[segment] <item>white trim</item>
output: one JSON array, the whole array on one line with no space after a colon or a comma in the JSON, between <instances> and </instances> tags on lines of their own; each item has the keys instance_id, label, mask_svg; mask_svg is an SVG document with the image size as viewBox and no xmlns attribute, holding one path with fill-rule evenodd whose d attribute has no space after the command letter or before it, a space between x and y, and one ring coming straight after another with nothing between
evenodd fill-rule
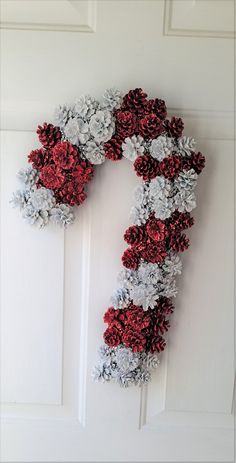
<instances>
[{"instance_id":1,"label":"white trim","mask_svg":"<svg viewBox=\"0 0 236 463\"><path fill-rule=\"evenodd\" d=\"M235 37L234 31L216 30L192 29L184 29L186 28L178 29L172 27L173 7L173 0L165 0L164 14L163 23L164 28L163 29L163 35L170 36L178 36L199 37L222 38L231 39Z\"/></svg>"},{"instance_id":2,"label":"white trim","mask_svg":"<svg viewBox=\"0 0 236 463\"><path fill-rule=\"evenodd\" d=\"M91 261L90 263L91 243L91 213L90 206L88 203L86 213L86 220L83 221L82 238L82 258L81 267L82 271L81 294L80 311L81 309L80 324L80 333L79 340L80 338L79 357L79 383L78 406L78 418L81 425L85 428L86 420L86 404L87 382L87 368L88 346L88 322L89 306L90 284L90 269Z\"/></svg>"},{"instance_id":3,"label":"white trim","mask_svg":"<svg viewBox=\"0 0 236 463\"><path fill-rule=\"evenodd\" d=\"M70 32L95 32L96 30L97 1L98 0L88 0L88 22L84 24L68 24L38 23L16 22L0 21L0 29L24 30L39 31L47 31Z\"/></svg>"}]
</instances>

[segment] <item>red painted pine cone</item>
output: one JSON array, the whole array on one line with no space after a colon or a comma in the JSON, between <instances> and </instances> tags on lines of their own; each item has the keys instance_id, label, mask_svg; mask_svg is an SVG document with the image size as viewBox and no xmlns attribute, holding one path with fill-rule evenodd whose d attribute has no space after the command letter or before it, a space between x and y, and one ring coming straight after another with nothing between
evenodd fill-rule
<instances>
[{"instance_id":1,"label":"red painted pine cone","mask_svg":"<svg viewBox=\"0 0 236 463\"><path fill-rule=\"evenodd\" d=\"M184 128L184 124L181 118L172 117L170 121L169 120L165 121L164 125L167 132L169 136L175 137L177 138L181 136L183 132Z\"/></svg>"},{"instance_id":2,"label":"red painted pine cone","mask_svg":"<svg viewBox=\"0 0 236 463\"><path fill-rule=\"evenodd\" d=\"M104 149L106 157L107 158L111 160L116 161L122 159L122 145L123 139L118 135L114 135L109 141L104 144Z\"/></svg>"},{"instance_id":3,"label":"red painted pine cone","mask_svg":"<svg viewBox=\"0 0 236 463\"><path fill-rule=\"evenodd\" d=\"M122 107L123 110L127 110L133 112L134 112L139 115L144 113L147 103L147 95L141 88L137 88L133 90L130 90L124 97Z\"/></svg>"},{"instance_id":4,"label":"red painted pine cone","mask_svg":"<svg viewBox=\"0 0 236 463\"><path fill-rule=\"evenodd\" d=\"M158 163L155 159L148 155L143 155L145 156L140 156L135 160L134 164L134 168L137 175L143 178L144 181L147 181L153 179L158 175L159 171L158 167Z\"/></svg>"},{"instance_id":5,"label":"red painted pine cone","mask_svg":"<svg viewBox=\"0 0 236 463\"><path fill-rule=\"evenodd\" d=\"M61 132L59 128L51 124L47 124L46 121L42 126L38 125L37 132L40 143L46 148L51 148L54 146L61 140L62 136Z\"/></svg>"}]
</instances>

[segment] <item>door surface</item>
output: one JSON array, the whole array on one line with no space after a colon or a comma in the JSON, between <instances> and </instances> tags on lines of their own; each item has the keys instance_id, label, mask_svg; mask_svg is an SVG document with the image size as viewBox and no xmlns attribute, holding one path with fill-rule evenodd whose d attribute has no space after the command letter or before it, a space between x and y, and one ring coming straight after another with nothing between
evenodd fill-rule
<instances>
[{"instance_id":1,"label":"door surface","mask_svg":"<svg viewBox=\"0 0 236 463\"><path fill-rule=\"evenodd\" d=\"M2 202L1 295L2 299L1 370L1 461L32 462L93 461L233 461L233 418L232 411L234 380L233 363L233 168L233 24L234 2L230 0L177 0L169 1L155 0L121 1L3 0L1 4L2 98L1 198ZM10 193L17 188L16 171L25 165L28 152L38 145L35 132L38 123L52 121L54 107L88 92L99 98L105 89L113 85L127 92L130 88L143 87L149 94L166 100L170 115L174 114L184 118L186 134L196 137L199 148L207 157L206 167L200 179L197 192L198 206L194 214L195 226L190 233L191 246L183 258L184 269L179 284L179 292L166 351L150 385L144 388L121 389L115 384L93 384L90 373L97 356L97 348L102 342L103 325L102 316L109 304L109 298L116 286L116 277L121 265L120 256L125 247L123 232L128 225L133 189L138 181L129 162L113 163L109 161L96 169L96 175L89 187L87 201L79 208L76 223L65 231L52 226L40 231L24 223L18 213L9 206Z\"/></svg>"}]
</instances>

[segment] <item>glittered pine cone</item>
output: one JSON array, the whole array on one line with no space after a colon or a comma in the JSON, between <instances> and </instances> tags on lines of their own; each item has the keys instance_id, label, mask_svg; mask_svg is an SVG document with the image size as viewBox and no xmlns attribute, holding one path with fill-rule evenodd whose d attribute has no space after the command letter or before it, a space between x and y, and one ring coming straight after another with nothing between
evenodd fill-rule
<instances>
[{"instance_id":1,"label":"glittered pine cone","mask_svg":"<svg viewBox=\"0 0 236 463\"><path fill-rule=\"evenodd\" d=\"M69 180L63 184L61 188L55 191L55 194L57 202L69 205L71 206L78 205L82 204L85 199L86 199L86 195L84 191L83 184L76 183L78 182L74 180Z\"/></svg>"},{"instance_id":2,"label":"glittered pine cone","mask_svg":"<svg viewBox=\"0 0 236 463\"><path fill-rule=\"evenodd\" d=\"M136 132L137 126L137 119L135 114L129 111L117 111L116 114L116 132L123 141L126 137L131 137Z\"/></svg>"},{"instance_id":3,"label":"glittered pine cone","mask_svg":"<svg viewBox=\"0 0 236 463\"><path fill-rule=\"evenodd\" d=\"M122 340L125 346L129 348L134 352L143 352L145 349L146 340L144 334L140 331L135 331L131 328L127 328L124 332L122 338Z\"/></svg>"},{"instance_id":4,"label":"glittered pine cone","mask_svg":"<svg viewBox=\"0 0 236 463\"><path fill-rule=\"evenodd\" d=\"M115 307L109 307L104 315L103 320L104 318L104 323L110 324L114 321L116 314L117 311L113 308Z\"/></svg>"},{"instance_id":5,"label":"glittered pine cone","mask_svg":"<svg viewBox=\"0 0 236 463\"><path fill-rule=\"evenodd\" d=\"M107 158L114 161L121 160L122 158L122 146L123 138L116 134L110 140L104 144L104 149L106 158Z\"/></svg>"},{"instance_id":6,"label":"glittered pine cone","mask_svg":"<svg viewBox=\"0 0 236 463\"><path fill-rule=\"evenodd\" d=\"M124 96L122 106L122 110L127 110L133 112L134 112L138 115L143 114L145 110L147 103L147 95L141 88L137 88L133 90L131 90Z\"/></svg>"},{"instance_id":7,"label":"glittered pine cone","mask_svg":"<svg viewBox=\"0 0 236 463\"><path fill-rule=\"evenodd\" d=\"M121 342L121 332L114 326L112 327L110 329L110 327L105 331L103 336L104 338L105 343L110 347L114 347L118 346Z\"/></svg>"},{"instance_id":8,"label":"glittered pine cone","mask_svg":"<svg viewBox=\"0 0 236 463\"><path fill-rule=\"evenodd\" d=\"M79 159L79 161L76 165L72 173L72 175L76 181L80 184L85 184L91 181L93 177L94 171L93 165L87 160L85 160Z\"/></svg>"},{"instance_id":9,"label":"glittered pine cone","mask_svg":"<svg viewBox=\"0 0 236 463\"><path fill-rule=\"evenodd\" d=\"M165 119L167 114L167 110L166 106L165 101L157 98L156 99L152 99L148 101L146 109L147 113L154 113L161 119Z\"/></svg>"},{"instance_id":10,"label":"glittered pine cone","mask_svg":"<svg viewBox=\"0 0 236 463\"><path fill-rule=\"evenodd\" d=\"M167 179L172 179L178 175L182 169L182 159L177 156L173 155L163 159L159 164L159 171L160 175L164 175Z\"/></svg>"},{"instance_id":11,"label":"glittered pine cone","mask_svg":"<svg viewBox=\"0 0 236 463\"><path fill-rule=\"evenodd\" d=\"M128 249L124 251L122 258L122 262L124 266L125 267L129 269L136 269L138 266L140 262L140 258L141 258L140 254L133 249Z\"/></svg>"},{"instance_id":12,"label":"glittered pine cone","mask_svg":"<svg viewBox=\"0 0 236 463\"><path fill-rule=\"evenodd\" d=\"M60 188L63 183L65 179L65 177L63 173L59 167L52 164L53 165L48 165L43 167L40 172L40 181L44 187L51 189L55 189Z\"/></svg>"},{"instance_id":13,"label":"glittered pine cone","mask_svg":"<svg viewBox=\"0 0 236 463\"><path fill-rule=\"evenodd\" d=\"M37 132L40 143L46 148L51 148L54 146L61 140L62 136L60 129L60 128L55 126L51 124L47 124L46 121L42 126L38 125Z\"/></svg>"},{"instance_id":14,"label":"glittered pine cone","mask_svg":"<svg viewBox=\"0 0 236 463\"><path fill-rule=\"evenodd\" d=\"M171 120L166 120L164 123L165 129L168 135L172 137L176 137L177 138L181 136L184 129L184 124L181 118L172 117Z\"/></svg>"},{"instance_id":15,"label":"glittered pine cone","mask_svg":"<svg viewBox=\"0 0 236 463\"><path fill-rule=\"evenodd\" d=\"M51 158L51 156L49 152L43 148L40 149L32 150L28 156L28 162L32 163L32 167L37 170L41 170L46 164L48 164Z\"/></svg>"},{"instance_id":16,"label":"glittered pine cone","mask_svg":"<svg viewBox=\"0 0 236 463\"><path fill-rule=\"evenodd\" d=\"M147 328L151 325L151 315L143 310L143 309L144 308L133 305L131 305L126 311L126 315L127 319L126 324L133 328L134 328L139 331L140 331Z\"/></svg>"},{"instance_id":17,"label":"glittered pine cone","mask_svg":"<svg viewBox=\"0 0 236 463\"><path fill-rule=\"evenodd\" d=\"M160 242L164 240L167 234L167 230L164 222L155 218L152 218L148 220L146 227L147 233L151 239L152 238L154 241L158 241Z\"/></svg>"},{"instance_id":18,"label":"glittered pine cone","mask_svg":"<svg viewBox=\"0 0 236 463\"><path fill-rule=\"evenodd\" d=\"M151 114L146 114L139 122L139 134L143 137L149 139L154 139L164 131L161 119L154 113L149 113Z\"/></svg>"},{"instance_id":19,"label":"glittered pine cone","mask_svg":"<svg viewBox=\"0 0 236 463\"><path fill-rule=\"evenodd\" d=\"M121 309L117 310L113 308L115 307L109 307L107 311L104 316L104 322L107 323L108 323L109 327L115 326L117 328L121 330L123 330L125 322L126 322L126 314L124 309Z\"/></svg>"},{"instance_id":20,"label":"glittered pine cone","mask_svg":"<svg viewBox=\"0 0 236 463\"><path fill-rule=\"evenodd\" d=\"M189 248L190 242L190 241L185 234L175 233L173 234L172 234L169 241L169 245L172 250L176 252L182 252Z\"/></svg>"},{"instance_id":21,"label":"glittered pine cone","mask_svg":"<svg viewBox=\"0 0 236 463\"><path fill-rule=\"evenodd\" d=\"M142 177L144 181L147 181L155 178L159 173L158 163L157 160L146 154L147 155L140 156L135 160L134 164L134 168L137 175L137 176Z\"/></svg>"},{"instance_id":22,"label":"glittered pine cone","mask_svg":"<svg viewBox=\"0 0 236 463\"><path fill-rule=\"evenodd\" d=\"M58 143L52 148L52 154L53 160L57 166L58 165L61 169L63 169L67 170L72 168L78 160L79 156L79 152L77 148L67 141L62 141L64 142Z\"/></svg>"},{"instance_id":23,"label":"glittered pine cone","mask_svg":"<svg viewBox=\"0 0 236 463\"><path fill-rule=\"evenodd\" d=\"M146 235L145 230L143 226L139 226L133 225L135 226L131 226L125 231L124 238L124 239L129 245L134 246L135 246L141 243L146 240Z\"/></svg>"},{"instance_id":24,"label":"glittered pine cone","mask_svg":"<svg viewBox=\"0 0 236 463\"><path fill-rule=\"evenodd\" d=\"M149 242L143 251L142 252L142 258L148 262L155 263L163 262L166 256L167 256L167 252L165 247L162 243L150 242L150 244Z\"/></svg>"}]
</instances>

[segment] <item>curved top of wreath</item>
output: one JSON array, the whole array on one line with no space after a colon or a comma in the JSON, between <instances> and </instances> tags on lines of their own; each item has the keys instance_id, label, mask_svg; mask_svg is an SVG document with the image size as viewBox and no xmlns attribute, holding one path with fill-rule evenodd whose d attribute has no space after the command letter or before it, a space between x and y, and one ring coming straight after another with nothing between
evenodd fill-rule
<instances>
[{"instance_id":1,"label":"curved top of wreath","mask_svg":"<svg viewBox=\"0 0 236 463\"><path fill-rule=\"evenodd\" d=\"M167 111L165 102L160 98L148 99L146 94L141 88L137 88L124 95L117 89L106 89L101 102L89 95L82 96L73 104L65 104L58 107L55 112L55 125L46 122L37 128L38 137L42 147L29 152L28 159L32 166L20 171L18 177L24 184L24 190L15 191L12 201L13 205L20 208L25 219L32 224L42 227L50 221L64 225L72 223L74 219L74 206L78 206L86 199L85 186L92 178L94 171L94 165L102 164L106 158L117 161L125 157L134 163L134 168L138 176L142 177L144 181L149 182L160 174L171 181L182 171L194 169L199 174L204 166L204 157L199 153L194 153L195 143L193 138L182 136L184 125L182 119L174 117L166 119Z\"/></svg>"}]
</instances>

